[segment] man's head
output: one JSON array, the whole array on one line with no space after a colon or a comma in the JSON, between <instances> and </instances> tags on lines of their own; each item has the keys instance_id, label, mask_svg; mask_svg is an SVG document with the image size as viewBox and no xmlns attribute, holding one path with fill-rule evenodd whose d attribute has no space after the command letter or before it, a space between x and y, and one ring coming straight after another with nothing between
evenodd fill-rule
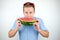
<instances>
[{"instance_id":1,"label":"man's head","mask_svg":"<svg viewBox=\"0 0 60 40\"><path fill-rule=\"evenodd\" d=\"M26 2L23 6L23 12L25 17L32 18L34 16L35 8L34 3L28 2Z\"/></svg>"}]
</instances>

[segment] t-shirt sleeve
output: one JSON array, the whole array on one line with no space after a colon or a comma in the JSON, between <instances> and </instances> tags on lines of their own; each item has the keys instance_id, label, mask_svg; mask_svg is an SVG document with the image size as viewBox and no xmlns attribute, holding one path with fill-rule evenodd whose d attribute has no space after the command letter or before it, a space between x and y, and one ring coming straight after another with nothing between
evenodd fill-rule
<instances>
[{"instance_id":1,"label":"t-shirt sleeve","mask_svg":"<svg viewBox=\"0 0 60 40\"><path fill-rule=\"evenodd\" d=\"M10 30L12 30L16 29L16 22L15 20ZM22 24L20 28L18 31L21 31L24 27Z\"/></svg>"},{"instance_id":2,"label":"t-shirt sleeve","mask_svg":"<svg viewBox=\"0 0 60 40\"><path fill-rule=\"evenodd\" d=\"M12 24L11 30L14 30L16 27L16 21L14 21L13 26Z\"/></svg>"},{"instance_id":3,"label":"t-shirt sleeve","mask_svg":"<svg viewBox=\"0 0 60 40\"><path fill-rule=\"evenodd\" d=\"M47 30L47 28L46 28L42 19L39 19L40 27L41 30Z\"/></svg>"}]
</instances>

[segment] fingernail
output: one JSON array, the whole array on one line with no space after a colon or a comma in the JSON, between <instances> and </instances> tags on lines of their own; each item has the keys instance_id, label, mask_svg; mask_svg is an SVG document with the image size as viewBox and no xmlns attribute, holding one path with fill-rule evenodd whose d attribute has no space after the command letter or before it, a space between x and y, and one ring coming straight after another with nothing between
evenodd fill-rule
<instances>
[{"instance_id":1,"label":"fingernail","mask_svg":"<svg viewBox=\"0 0 60 40\"><path fill-rule=\"evenodd\" d=\"M20 23L19 21L18 23Z\"/></svg>"},{"instance_id":2,"label":"fingernail","mask_svg":"<svg viewBox=\"0 0 60 40\"><path fill-rule=\"evenodd\" d=\"M20 25L19 24L19 26L20 26Z\"/></svg>"},{"instance_id":3,"label":"fingernail","mask_svg":"<svg viewBox=\"0 0 60 40\"><path fill-rule=\"evenodd\" d=\"M36 24L35 26L37 26Z\"/></svg>"},{"instance_id":4,"label":"fingernail","mask_svg":"<svg viewBox=\"0 0 60 40\"><path fill-rule=\"evenodd\" d=\"M36 22L38 22L37 20Z\"/></svg>"}]
</instances>

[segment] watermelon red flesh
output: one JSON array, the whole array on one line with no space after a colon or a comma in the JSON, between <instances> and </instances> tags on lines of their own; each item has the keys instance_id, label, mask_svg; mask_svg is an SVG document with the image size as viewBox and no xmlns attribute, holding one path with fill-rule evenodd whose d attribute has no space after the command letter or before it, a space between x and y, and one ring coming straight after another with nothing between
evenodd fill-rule
<instances>
[{"instance_id":1,"label":"watermelon red flesh","mask_svg":"<svg viewBox=\"0 0 60 40\"><path fill-rule=\"evenodd\" d=\"M19 19L27 22L29 22L35 19L32 18L21 18Z\"/></svg>"}]
</instances>

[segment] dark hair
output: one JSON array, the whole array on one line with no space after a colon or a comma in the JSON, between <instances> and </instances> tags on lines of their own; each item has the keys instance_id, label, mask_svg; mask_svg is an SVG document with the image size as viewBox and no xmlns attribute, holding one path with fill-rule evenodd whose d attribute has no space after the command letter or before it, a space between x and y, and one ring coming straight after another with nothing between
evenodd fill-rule
<instances>
[{"instance_id":1,"label":"dark hair","mask_svg":"<svg viewBox=\"0 0 60 40\"><path fill-rule=\"evenodd\" d=\"M35 11L35 7L34 3L29 2L25 2L27 3L24 3L23 8L24 10L24 7L33 7Z\"/></svg>"}]
</instances>

